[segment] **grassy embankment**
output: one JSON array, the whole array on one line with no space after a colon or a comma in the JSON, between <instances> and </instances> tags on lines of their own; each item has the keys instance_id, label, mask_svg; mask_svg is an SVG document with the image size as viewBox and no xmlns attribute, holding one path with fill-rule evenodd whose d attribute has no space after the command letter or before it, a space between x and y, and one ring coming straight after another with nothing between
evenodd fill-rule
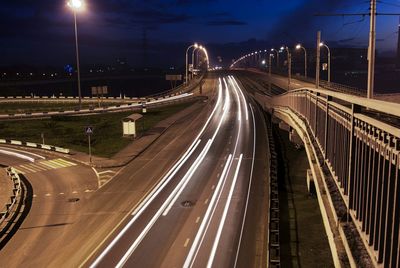
<instances>
[{"instance_id":1,"label":"grassy embankment","mask_svg":"<svg viewBox=\"0 0 400 268\"><path fill-rule=\"evenodd\" d=\"M98 115L73 117L75 116L58 116L50 119L36 120L10 121L4 121L0 122L0 138L7 139L12 139L40 143L42 142L41 133L44 134L46 144L54 145L71 149L76 151L87 152L88 148L88 140L84 130L86 126L94 126L94 132L92 139L92 151L94 155L105 157L110 157L125 147L133 140L122 137L122 125L121 120L134 112L130 112L113 113ZM149 110L147 114L137 122L137 128L140 134L150 129L159 122L193 104L193 102L189 103L185 103Z\"/></svg>"}]
</instances>

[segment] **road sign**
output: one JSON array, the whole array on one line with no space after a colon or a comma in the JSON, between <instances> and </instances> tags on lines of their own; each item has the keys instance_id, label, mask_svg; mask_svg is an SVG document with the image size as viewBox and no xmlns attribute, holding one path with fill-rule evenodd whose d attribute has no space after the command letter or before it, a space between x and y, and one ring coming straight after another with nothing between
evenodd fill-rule
<instances>
[{"instance_id":1,"label":"road sign","mask_svg":"<svg viewBox=\"0 0 400 268\"><path fill-rule=\"evenodd\" d=\"M108 87L106 86L98 86L96 87L91 87L92 95L104 95L108 94Z\"/></svg>"},{"instance_id":2,"label":"road sign","mask_svg":"<svg viewBox=\"0 0 400 268\"><path fill-rule=\"evenodd\" d=\"M181 81L182 79L182 75L166 75L166 80L169 81Z\"/></svg>"},{"instance_id":3,"label":"road sign","mask_svg":"<svg viewBox=\"0 0 400 268\"><path fill-rule=\"evenodd\" d=\"M92 135L93 134L93 130L94 130L92 126L88 126L86 127L85 128L85 133L88 135Z\"/></svg>"}]
</instances>

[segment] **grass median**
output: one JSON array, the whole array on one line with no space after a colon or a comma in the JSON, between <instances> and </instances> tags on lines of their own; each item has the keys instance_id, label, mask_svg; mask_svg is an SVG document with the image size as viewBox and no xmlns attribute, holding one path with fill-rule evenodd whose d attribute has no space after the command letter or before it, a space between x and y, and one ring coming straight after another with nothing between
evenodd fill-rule
<instances>
[{"instance_id":1,"label":"grass median","mask_svg":"<svg viewBox=\"0 0 400 268\"><path fill-rule=\"evenodd\" d=\"M33 142L38 143L42 143L41 135L44 134L45 143L48 144L68 148L77 151L84 152L88 152L88 138L85 132L85 127L90 126L94 127L94 134L91 136L92 154L103 157L111 157L130 143L132 139L122 137L122 119L130 115L135 112L129 111L128 112L112 113L98 115L84 116L57 116L50 119L37 120L7 121L0 122L0 137L2 138ZM137 122L137 130L139 134L145 132L153 127L159 122L184 109L193 104L193 102L189 102L148 110L147 114Z\"/></svg>"},{"instance_id":2,"label":"grass median","mask_svg":"<svg viewBox=\"0 0 400 268\"><path fill-rule=\"evenodd\" d=\"M0 102L0 114L10 114L23 113L44 112L64 110L73 110L79 107L79 103L76 101L53 101L55 100L47 102L43 101L32 101L10 102ZM89 101L91 102L84 101L82 104L82 109L92 108L91 107L95 108L99 106L99 103L95 101ZM114 102L102 102L100 106L105 107L113 106L119 104L124 104L121 102L116 101Z\"/></svg>"}]
</instances>

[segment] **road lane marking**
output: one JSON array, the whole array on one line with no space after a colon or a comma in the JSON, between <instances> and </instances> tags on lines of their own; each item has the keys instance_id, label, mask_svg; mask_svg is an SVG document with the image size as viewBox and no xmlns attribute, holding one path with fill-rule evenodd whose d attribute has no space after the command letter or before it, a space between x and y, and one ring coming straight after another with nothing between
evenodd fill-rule
<instances>
[{"instance_id":1,"label":"road lane marking","mask_svg":"<svg viewBox=\"0 0 400 268\"><path fill-rule=\"evenodd\" d=\"M249 201L252 184L254 168L255 161L256 141L256 128L254 112L252 105L249 105L251 110L252 117L253 123L253 148L252 163L251 167L250 178L247 195L246 201L244 214L242 224L237 251L235 259L234 268L238 267L237 266L238 259L241 245L242 237L243 237L244 227L246 219Z\"/></svg>"},{"instance_id":2,"label":"road lane marking","mask_svg":"<svg viewBox=\"0 0 400 268\"><path fill-rule=\"evenodd\" d=\"M31 172L31 173L35 173L38 171L36 170L35 170L24 165L19 165L19 169L20 168L23 170L28 171L28 173Z\"/></svg>"},{"instance_id":3,"label":"road lane marking","mask_svg":"<svg viewBox=\"0 0 400 268\"><path fill-rule=\"evenodd\" d=\"M207 224L206 229L200 232L200 227L196 236L201 236L201 238L200 243L195 245L195 243L192 244L191 253L192 254L188 255L185 261L184 268L191 267L192 267L199 251L206 234L212 218L218 204L220 197L222 193L222 189L219 195L217 203L216 203L212 214ZM233 153L233 157L235 155L239 144L239 140L241 136L242 121L241 118L241 111L242 107L240 103L241 102L240 98L238 94L236 94L238 105L239 112L238 113L239 128ZM232 158L229 168L229 171L233 163L233 159ZM217 185L217 189L215 192L216 194L219 190ZM202 224L206 222L203 218ZM200 233L204 231L203 235ZM225 79L224 77L225 85L226 83ZM211 203L210 202L209 209L211 205ZM227 178L228 174L226 174ZM226 182L226 177L225 180ZM225 186L225 181L224 184Z\"/></svg>"},{"instance_id":4,"label":"road lane marking","mask_svg":"<svg viewBox=\"0 0 400 268\"><path fill-rule=\"evenodd\" d=\"M211 268L214 261L215 256L217 248L221 238L223 227L224 227L227 215L232 199L233 193L235 189L240 169L243 156L243 154L240 155L240 156L231 186L228 197L226 201L223 213L220 222L215 239L213 245L210 256L208 261L207 268Z\"/></svg>"},{"instance_id":5,"label":"road lane marking","mask_svg":"<svg viewBox=\"0 0 400 268\"><path fill-rule=\"evenodd\" d=\"M220 178L216 187L216 190L213 195L210 204L207 209L198 231L193 242L184 264L183 267L186 268L191 267L194 259L198 252L198 246L204 238L203 234L208 227L209 221L214 213L216 208L214 205L220 197L222 193L220 190L225 184L228 172L230 168L232 160L232 154L230 154L223 170L221 178Z\"/></svg>"},{"instance_id":6,"label":"road lane marking","mask_svg":"<svg viewBox=\"0 0 400 268\"><path fill-rule=\"evenodd\" d=\"M212 185L211 189L214 190L215 189L215 185ZM217 177L218 177L218 176L217 175Z\"/></svg>"},{"instance_id":7,"label":"road lane marking","mask_svg":"<svg viewBox=\"0 0 400 268\"><path fill-rule=\"evenodd\" d=\"M126 262L141 242L160 216L163 210L165 210L164 215L166 215L170 209L177 199L180 194L186 186L190 179L192 175L188 175L187 179L183 179L179 184L178 187L176 187L168 198L166 202L164 202L161 208L157 212L139 236L129 248L127 252L125 253L116 266L117 268L121 268ZM202 152L201 160L198 161L195 165L196 167L192 170L191 174L193 174L205 157L219 132L219 131L230 108L230 100L228 88L226 86L225 91L226 93L225 98L225 102L222 117L221 115L220 120L212 138L208 140L208 142L206 146ZM176 192L178 189L179 193L177 195ZM180 185L183 183L182 188ZM226 84L225 78L224 80L225 84ZM196 161L199 159L197 157ZM166 210L166 205L168 207Z\"/></svg>"},{"instance_id":8,"label":"road lane marking","mask_svg":"<svg viewBox=\"0 0 400 268\"><path fill-rule=\"evenodd\" d=\"M206 206L209 200L208 198L207 198L204 203Z\"/></svg>"},{"instance_id":9,"label":"road lane marking","mask_svg":"<svg viewBox=\"0 0 400 268\"><path fill-rule=\"evenodd\" d=\"M188 171L179 183L177 187L173 190L179 189L178 190L171 200L170 198L169 204L162 215L165 216L168 214L172 207L176 202L179 197L191 179L194 173L195 173L207 154L211 146L212 142L213 141L209 140L208 141L206 145L201 153L192 165Z\"/></svg>"},{"instance_id":10,"label":"road lane marking","mask_svg":"<svg viewBox=\"0 0 400 268\"><path fill-rule=\"evenodd\" d=\"M95 260L90 266L90 268L96 267L106 255L113 247L132 225L143 212L147 207L158 195L169 182L179 169L185 163L187 159L183 159L189 154L193 154L193 148L196 144L200 142L199 138L202 136L205 130L209 124L216 111L220 104L222 97L222 86L220 81L218 94L218 98L213 110L203 127L196 138L191 145L180 159L169 171L153 190L146 197L134 211L132 214L134 216L122 230L102 252ZM83 262L81 266L87 262L96 252L99 248L117 228L114 228L107 238L103 240L100 244Z\"/></svg>"},{"instance_id":11,"label":"road lane marking","mask_svg":"<svg viewBox=\"0 0 400 268\"><path fill-rule=\"evenodd\" d=\"M187 238L184 244L184 248L186 248L188 245L190 240L191 239Z\"/></svg>"},{"instance_id":12,"label":"road lane marking","mask_svg":"<svg viewBox=\"0 0 400 268\"><path fill-rule=\"evenodd\" d=\"M197 217L196 221L195 222L196 224L200 221L201 217Z\"/></svg>"}]
</instances>

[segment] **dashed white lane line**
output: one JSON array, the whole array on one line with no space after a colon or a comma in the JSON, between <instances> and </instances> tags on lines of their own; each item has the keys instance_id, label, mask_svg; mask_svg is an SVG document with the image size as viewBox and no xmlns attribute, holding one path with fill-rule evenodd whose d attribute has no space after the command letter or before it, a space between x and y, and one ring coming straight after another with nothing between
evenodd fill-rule
<instances>
[{"instance_id":1,"label":"dashed white lane line","mask_svg":"<svg viewBox=\"0 0 400 268\"><path fill-rule=\"evenodd\" d=\"M46 193L45 196L48 197L52 195L50 193Z\"/></svg>"},{"instance_id":2,"label":"dashed white lane line","mask_svg":"<svg viewBox=\"0 0 400 268\"><path fill-rule=\"evenodd\" d=\"M196 225L200 220L202 218L198 217L197 217L196 221Z\"/></svg>"},{"instance_id":3,"label":"dashed white lane line","mask_svg":"<svg viewBox=\"0 0 400 268\"><path fill-rule=\"evenodd\" d=\"M191 239L187 238L184 244L185 249L188 245L190 240Z\"/></svg>"},{"instance_id":4,"label":"dashed white lane line","mask_svg":"<svg viewBox=\"0 0 400 268\"><path fill-rule=\"evenodd\" d=\"M208 198L207 198L204 203L206 206L209 200Z\"/></svg>"}]
</instances>

